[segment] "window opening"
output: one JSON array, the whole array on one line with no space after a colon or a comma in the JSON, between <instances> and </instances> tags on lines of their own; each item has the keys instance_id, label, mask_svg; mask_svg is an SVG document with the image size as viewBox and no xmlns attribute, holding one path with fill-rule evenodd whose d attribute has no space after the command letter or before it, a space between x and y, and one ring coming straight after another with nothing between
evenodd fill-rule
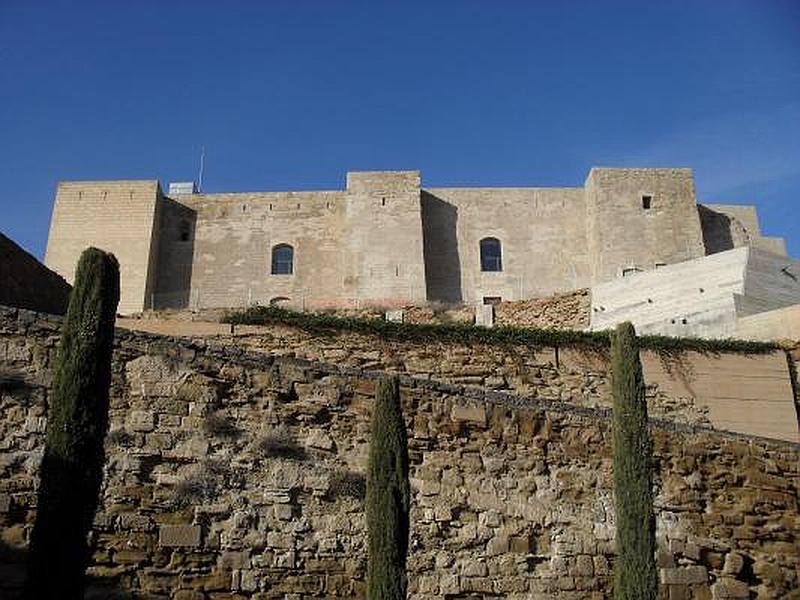
<instances>
[{"instance_id":1,"label":"window opening","mask_svg":"<svg viewBox=\"0 0 800 600\"><path fill-rule=\"evenodd\" d=\"M289 275L293 274L293 246L286 244L279 244L272 248L271 267L271 274L276 275Z\"/></svg>"},{"instance_id":2,"label":"window opening","mask_svg":"<svg viewBox=\"0 0 800 600\"><path fill-rule=\"evenodd\" d=\"M480 253L481 271L488 272L497 272L502 271L502 255L501 242L497 238L489 237L480 240Z\"/></svg>"}]
</instances>

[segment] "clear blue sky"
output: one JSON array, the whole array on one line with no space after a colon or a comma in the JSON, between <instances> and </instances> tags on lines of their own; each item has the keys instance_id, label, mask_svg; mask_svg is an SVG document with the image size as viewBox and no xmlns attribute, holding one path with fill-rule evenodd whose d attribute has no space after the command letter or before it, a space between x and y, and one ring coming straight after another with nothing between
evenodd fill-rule
<instances>
[{"instance_id":1,"label":"clear blue sky","mask_svg":"<svg viewBox=\"0 0 800 600\"><path fill-rule=\"evenodd\" d=\"M786 236L793 256L800 253L800 2L771 0L613 1L352 2L346 1L64 1L0 0L0 230L40 257L44 253L55 184L61 179L158 178L163 182L196 178L201 145L206 147L205 191L228 191L342 188L346 170L421 169L424 185L540 186L581 185L590 166L693 166L700 201L758 204L766 234Z\"/></svg>"}]
</instances>

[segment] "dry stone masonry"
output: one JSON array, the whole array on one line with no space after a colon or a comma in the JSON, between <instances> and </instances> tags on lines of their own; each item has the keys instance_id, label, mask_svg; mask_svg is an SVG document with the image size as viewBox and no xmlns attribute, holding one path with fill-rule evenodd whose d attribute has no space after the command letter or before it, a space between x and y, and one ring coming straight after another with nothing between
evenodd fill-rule
<instances>
[{"instance_id":1,"label":"dry stone masonry","mask_svg":"<svg viewBox=\"0 0 800 600\"><path fill-rule=\"evenodd\" d=\"M371 406L378 376L369 363L328 357L321 361L237 348L202 339L178 339L119 330L116 342L111 421L103 498L92 535L95 544L89 596L188 599L248 599L363 598L365 561L364 480ZM448 382L404 374L401 383L409 440L413 502L409 566L411 599L557 598L567 600L608 598L614 535L609 414L604 407L604 384L579 381L566 386L557 371L543 372L522 390L488 391L454 379ZM791 598L800 586L798 564L800 445L657 420L651 422L658 465L656 509L661 594L664 599ZM53 355L61 324L26 311L0 310L0 596L16 597L33 513ZM430 349L429 370L433 377L435 362L458 364L458 358ZM566 403L584 393L598 402Z\"/></svg>"}]
</instances>

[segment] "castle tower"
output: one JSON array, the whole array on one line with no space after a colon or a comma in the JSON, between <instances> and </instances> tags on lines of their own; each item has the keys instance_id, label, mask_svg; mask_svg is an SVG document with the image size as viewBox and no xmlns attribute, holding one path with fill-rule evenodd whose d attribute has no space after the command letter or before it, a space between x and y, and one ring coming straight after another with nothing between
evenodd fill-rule
<instances>
[{"instance_id":1,"label":"castle tower","mask_svg":"<svg viewBox=\"0 0 800 600\"><path fill-rule=\"evenodd\" d=\"M588 175L585 186L587 218L587 238L592 282L597 283L614 279L618 277L704 256L705 250L695 194L692 171L688 169L663 169L593 168Z\"/></svg>"},{"instance_id":2,"label":"castle tower","mask_svg":"<svg viewBox=\"0 0 800 600\"><path fill-rule=\"evenodd\" d=\"M370 304L398 305L408 303L419 303L426 300L426 289L424 265L419 171L349 172L347 178L346 209L346 261L344 277L345 295L357 299L369 299Z\"/></svg>"},{"instance_id":3,"label":"castle tower","mask_svg":"<svg viewBox=\"0 0 800 600\"><path fill-rule=\"evenodd\" d=\"M120 263L121 296L118 310L122 314L137 312L149 307L155 283L158 241L156 225L162 196L158 181L78 181L59 183L56 195L45 258L45 264L72 284L79 256L86 247L93 246L114 254Z\"/></svg>"}]
</instances>

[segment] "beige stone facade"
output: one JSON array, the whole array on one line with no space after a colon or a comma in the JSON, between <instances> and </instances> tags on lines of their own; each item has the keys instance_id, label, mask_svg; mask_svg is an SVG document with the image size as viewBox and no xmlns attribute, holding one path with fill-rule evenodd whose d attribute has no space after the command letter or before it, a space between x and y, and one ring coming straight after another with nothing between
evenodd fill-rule
<instances>
[{"instance_id":1,"label":"beige stone facade","mask_svg":"<svg viewBox=\"0 0 800 600\"><path fill-rule=\"evenodd\" d=\"M408 305L433 301L460 303L525 299L589 287L634 270L647 270L743 245L761 245L774 251L782 248L780 240L760 237L753 208L720 206L698 208L690 169L619 169L593 168L582 188L422 188L419 172L349 172L344 191L223 193L217 194L184 193L165 196L156 181L66 182L58 186L45 263L70 281L80 251L91 244L116 253L122 267L122 313L162 307L224 307L283 302L302 308ZM291 272L272 272L275 248L291 248ZM489 239L499 241L500 255L481 258L481 241Z\"/></svg>"}]
</instances>

